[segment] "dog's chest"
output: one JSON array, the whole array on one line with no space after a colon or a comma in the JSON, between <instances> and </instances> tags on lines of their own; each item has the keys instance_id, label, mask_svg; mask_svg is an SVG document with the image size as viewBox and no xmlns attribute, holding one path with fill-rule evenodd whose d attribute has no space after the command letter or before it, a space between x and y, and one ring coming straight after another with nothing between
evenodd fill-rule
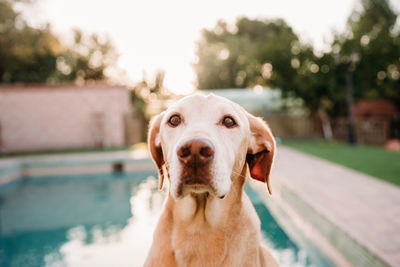
<instances>
[{"instance_id":1,"label":"dog's chest","mask_svg":"<svg viewBox=\"0 0 400 267\"><path fill-rule=\"evenodd\" d=\"M182 230L173 235L172 241L178 266L183 263L187 266L197 266L204 265L205 262L213 266L220 265L223 261L227 253L227 242L225 234L223 230L218 232L214 231L199 233L190 233ZM185 264L191 263L188 265Z\"/></svg>"}]
</instances>

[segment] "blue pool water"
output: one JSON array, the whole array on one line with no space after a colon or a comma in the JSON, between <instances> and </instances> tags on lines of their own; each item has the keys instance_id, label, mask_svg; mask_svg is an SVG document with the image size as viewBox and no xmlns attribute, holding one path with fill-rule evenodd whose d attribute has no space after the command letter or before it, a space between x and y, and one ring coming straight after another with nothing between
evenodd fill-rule
<instances>
[{"instance_id":1,"label":"blue pool water","mask_svg":"<svg viewBox=\"0 0 400 267\"><path fill-rule=\"evenodd\" d=\"M162 208L165 192L158 191L154 172L138 172L136 173L46 177L40 177L25 179L0 187L0 266L6 267L67 266L142 266L152 240L152 233ZM262 222L263 240L271 250L282 266L331 266L330 262L322 255L313 249L301 247L292 241L271 215L256 193L249 188L245 189L253 202Z\"/></svg>"}]
</instances>

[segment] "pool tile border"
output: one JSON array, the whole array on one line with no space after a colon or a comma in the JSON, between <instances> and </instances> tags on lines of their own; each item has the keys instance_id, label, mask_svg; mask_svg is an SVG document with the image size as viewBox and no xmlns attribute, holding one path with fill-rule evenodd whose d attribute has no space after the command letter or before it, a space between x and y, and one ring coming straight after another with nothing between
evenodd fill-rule
<instances>
[{"instance_id":1,"label":"pool tile border","mask_svg":"<svg viewBox=\"0 0 400 267\"><path fill-rule=\"evenodd\" d=\"M6 184L18 180L23 177L26 178L31 178L47 176L67 175L86 174L98 174L108 172L113 172L113 164L118 163L122 163L124 172L143 171L154 170L154 165L150 159L135 159L129 158L129 153L113 152L89 155L85 154L83 158L79 160L79 154L67 155L46 156L32 157L24 157L12 159L6 159L0 160L0 185Z\"/></svg>"}]
</instances>

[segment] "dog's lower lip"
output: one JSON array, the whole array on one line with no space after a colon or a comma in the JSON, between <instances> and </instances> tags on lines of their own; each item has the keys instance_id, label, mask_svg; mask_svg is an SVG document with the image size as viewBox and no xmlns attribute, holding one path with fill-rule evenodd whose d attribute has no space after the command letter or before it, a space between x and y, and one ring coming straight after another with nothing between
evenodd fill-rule
<instances>
[{"instance_id":1,"label":"dog's lower lip","mask_svg":"<svg viewBox=\"0 0 400 267\"><path fill-rule=\"evenodd\" d=\"M212 189L209 185L203 184L191 184L187 185L183 184L181 186L181 192L184 196L185 195L189 193L194 194L202 194L207 192L212 193Z\"/></svg>"},{"instance_id":2,"label":"dog's lower lip","mask_svg":"<svg viewBox=\"0 0 400 267\"><path fill-rule=\"evenodd\" d=\"M206 183L201 180L197 179L185 179L184 181L184 185L206 185Z\"/></svg>"}]
</instances>

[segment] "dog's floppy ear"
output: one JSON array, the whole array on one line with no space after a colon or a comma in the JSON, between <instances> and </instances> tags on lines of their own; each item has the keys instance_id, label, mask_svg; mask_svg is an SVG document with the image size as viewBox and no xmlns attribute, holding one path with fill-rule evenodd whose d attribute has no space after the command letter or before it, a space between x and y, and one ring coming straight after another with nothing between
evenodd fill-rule
<instances>
[{"instance_id":1,"label":"dog's floppy ear","mask_svg":"<svg viewBox=\"0 0 400 267\"><path fill-rule=\"evenodd\" d=\"M163 166L165 162L164 160L163 153L161 145L160 134L159 135L161 121L163 117L163 113L161 113L153 118L149 124L148 141L149 148L150 150L151 156L157 167L159 176L159 189L161 190L163 186L164 178Z\"/></svg>"},{"instance_id":2,"label":"dog's floppy ear","mask_svg":"<svg viewBox=\"0 0 400 267\"><path fill-rule=\"evenodd\" d=\"M270 173L272 166L274 158L275 152L275 141L270 129L266 123L260 118L255 117L248 113L247 115L249 122L251 134L247 155L246 159L249 166L250 173L251 177L255 179L266 183L269 193L272 194L269 179Z\"/></svg>"}]
</instances>

